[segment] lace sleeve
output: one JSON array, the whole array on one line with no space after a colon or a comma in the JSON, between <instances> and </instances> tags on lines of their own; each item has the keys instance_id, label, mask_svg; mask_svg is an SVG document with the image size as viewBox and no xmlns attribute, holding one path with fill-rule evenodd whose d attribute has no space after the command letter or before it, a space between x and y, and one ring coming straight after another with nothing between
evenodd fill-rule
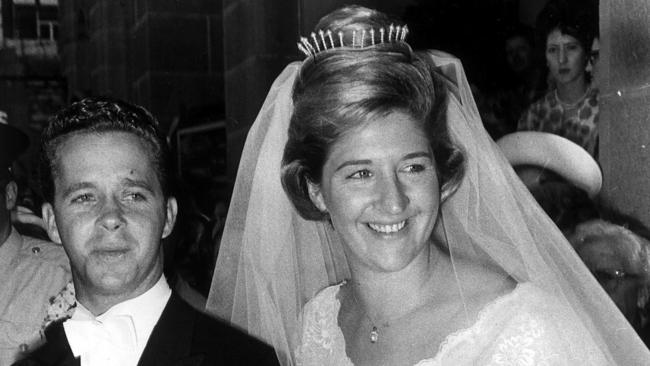
<instances>
[{"instance_id":1,"label":"lace sleeve","mask_svg":"<svg viewBox=\"0 0 650 366\"><path fill-rule=\"evenodd\" d=\"M520 309L505 309L504 314L510 314L505 327L497 336L492 347L488 347L489 352L485 356L486 364L494 365L609 365L604 355L575 316L573 310L560 305L550 296L546 296L534 288L529 288L521 297L523 304L512 304Z\"/></svg>"},{"instance_id":2,"label":"lace sleeve","mask_svg":"<svg viewBox=\"0 0 650 366\"><path fill-rule=\"evenodd\" d=\"M314 365L351 365L351 364L345 352L345 343L337 321L339 311L340 307L340 303L336 297L340 287L339 285L326 288L306 304L303 310L301 340L296 352L296 363L301 366Z\"/></svg>"}]
</instances>

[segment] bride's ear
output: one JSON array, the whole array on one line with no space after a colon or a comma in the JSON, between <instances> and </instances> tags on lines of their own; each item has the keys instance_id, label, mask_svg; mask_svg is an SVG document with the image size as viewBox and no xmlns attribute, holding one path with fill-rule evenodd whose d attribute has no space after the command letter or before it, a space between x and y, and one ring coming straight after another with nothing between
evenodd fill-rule
<instances>
[{"instance_id":1,"label":"bride's ear","mask_svg":"<svg viewBox=\"0 0 650 366\"><path fill-rule=\"evenodd\" d=\"M321 186L312 182L308 181L307 183L309 196L313 204L322 212L327 212L327 208L324 201L323 195L321 190Z\"/></svg>"}]
</instances>

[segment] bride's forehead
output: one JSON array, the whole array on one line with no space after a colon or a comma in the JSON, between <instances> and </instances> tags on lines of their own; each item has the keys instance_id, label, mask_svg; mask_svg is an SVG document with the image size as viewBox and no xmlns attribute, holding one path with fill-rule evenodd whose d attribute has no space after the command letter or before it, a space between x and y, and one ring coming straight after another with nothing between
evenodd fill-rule
<instances>
[{"instance_id":1,"label":"bride's forehead","mask_svg":"<svg viewBox=\"0 0 650 366\"><path fill-rule=\"evenodd\" d=\"M421 122L406 114L400 113L393 113L386 116L364 122L363 124L347 131L338 137L329 147L330 156L335 155L339 155L346 152L354 152L376 150L379 152L386 152L397 149L402 150L405 148L419 148L423 145L428 146L430 142Z\"/></svg>"}]
</instances>

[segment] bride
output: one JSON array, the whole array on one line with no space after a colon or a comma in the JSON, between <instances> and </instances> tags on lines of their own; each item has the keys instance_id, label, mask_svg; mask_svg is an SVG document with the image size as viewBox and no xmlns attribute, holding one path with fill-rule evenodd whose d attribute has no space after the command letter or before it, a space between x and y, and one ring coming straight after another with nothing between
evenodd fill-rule
<instances>
[{"instance_id":1,"label":"bride","mask_svg":"<svg viewBox=\"0 0 650 366\"><path fill-rule=\"evenodd\" d=\"M298 45L308 57L302 64L290 64L276 80L247 139L208 302L208 310L244 328L274 345L283 364L314 365L423 365L646 364L650 358L647 350L549 219L539 209L483 129L459 61L440 52L414 53L405 41L407 28L372 10L351 5L322 18L315 32Z\"/></svg>"}]
</instances>

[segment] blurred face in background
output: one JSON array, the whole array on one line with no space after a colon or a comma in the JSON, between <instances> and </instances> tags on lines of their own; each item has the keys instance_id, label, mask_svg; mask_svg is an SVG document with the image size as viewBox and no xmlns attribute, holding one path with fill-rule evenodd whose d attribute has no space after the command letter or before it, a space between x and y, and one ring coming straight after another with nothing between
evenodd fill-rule
<instances>
[{"instance_id":1,"label":"blurred face in background","mask_svg":"<svg viewBox=\"0 0 650 366\"><path fill-rule=\"evenodd\" d=\"M586 51L575 37L562 33L558 28L550 33L547 38L545 55L549 71L554 81L558 84L566 84L580 80L585 78L585 70L587 62L587 55Z\"/></svg>"},{"instance_id":2,"label":"blurred face in background","mask_svg":"<svg viewBox=\"0 0 650 366\"><path fill-rule=\"evenodd\" d=\"M524 37L516 35L506 40L505 50L506 54L506 60L511 70L518 75L527 71L530 67L532 63L532 48L528 41Z\"/></svg>"}]
</instances>

